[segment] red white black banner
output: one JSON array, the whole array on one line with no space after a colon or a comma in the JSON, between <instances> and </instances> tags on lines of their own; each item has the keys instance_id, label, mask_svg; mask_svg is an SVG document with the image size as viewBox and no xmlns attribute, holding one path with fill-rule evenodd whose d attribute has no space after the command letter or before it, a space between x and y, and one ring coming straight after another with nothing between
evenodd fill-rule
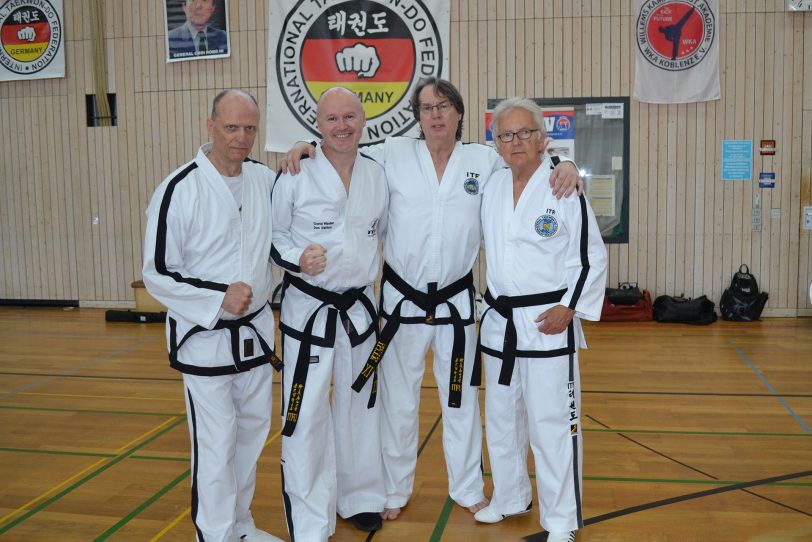
<instances>
[{"instance_id":1,"label":"red white black banner","mask_svg":"<svg viewBox=\"0 0 812 542\"><path fill-rule=\"evenodd\" d=\"M636 52L634 98L642 102L659 103L682 103L708 101L720 98L719 70L719 19L718 0L634 0L637 14L635 32Z\"/></svg>"},{"instance_id":2,"label":"red white black banner","mask_svg":"<svg viewBox=\"0 0 812 542\"><path fill-rule=\"evenodd\" d=\"M266 151L287 151L298 140L310 140L320 138L316 126L316 104L323 91L337 85L346 87L358 95L364 107L367 120L362 143L377 143L391 135L418 135L416 122L409 105L410 95L421 78L433 76L447 78L448 68L449 3L444 0L402 0L395 2L380 0L270 0L267 78Z\"/></svg>"}]
</instances>

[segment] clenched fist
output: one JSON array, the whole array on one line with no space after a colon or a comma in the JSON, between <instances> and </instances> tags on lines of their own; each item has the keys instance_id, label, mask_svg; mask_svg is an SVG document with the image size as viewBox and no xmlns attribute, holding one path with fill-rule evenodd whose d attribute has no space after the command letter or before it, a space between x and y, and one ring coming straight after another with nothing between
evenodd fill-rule
<instances>
[{"instance_id":1,"label":"clenched fist","mask_svg":"<svg viewBox=\"0 0 812 542\"><path fill-rule=\"evenodd\" d=\"M311 244L306 247L300 256L299 263L302 272L312 276L320 274L325 270L326 264L326 250L321 244Z\"/></svg>"},{"instance_id":2,"label":"clenched fist","mask_svg":"<svg viewBox=\"0 0 812 542\"><path fill-rule=\"evenodd\" d=\"M237 282L232 284L228 287L223 301L221 305L224 310L233 315L241 315L245 313L250 306L253 296L251 287L247 284L243 282Z\"/></svg>"}]
</instances>

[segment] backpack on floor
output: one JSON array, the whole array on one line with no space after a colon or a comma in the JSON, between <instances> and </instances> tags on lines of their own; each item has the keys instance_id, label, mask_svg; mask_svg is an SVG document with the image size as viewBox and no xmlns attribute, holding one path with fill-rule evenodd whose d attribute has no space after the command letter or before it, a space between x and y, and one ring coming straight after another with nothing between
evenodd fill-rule
<instances>
[{"instance_id":1,"label":"backpack on floor","mask_svg":"<svg viewBox=\"0 0 812 542\"><path fill-rule=\"evenodd\" d=\"M738 272L734 273L730 286L723 292L720 302L721 319L732 321L754 321L758 320L768 299L768 293L759 291L756 278L749 272L749 268L746 264L742 264Z\"/></svg>"}]
</instances>

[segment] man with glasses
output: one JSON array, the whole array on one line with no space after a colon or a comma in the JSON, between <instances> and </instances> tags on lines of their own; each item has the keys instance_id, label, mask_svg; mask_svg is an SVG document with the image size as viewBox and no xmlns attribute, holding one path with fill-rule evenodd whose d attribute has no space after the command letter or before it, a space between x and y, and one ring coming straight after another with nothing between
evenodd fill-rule
<instances>
[{"instance_id":1,"label":"man with glasses","mask_svg":"<svg viewBox=\"0 0 812 542\"><path fill-rule=\"evenodd\" d=\"M531 509L532 491L526 467L528 443L533 451L542 526L550 532L548 542L574 542L576 530L584 526L581 505L582 483L582 448L580 414L580 384L577 349L586 347L579 319L599 320L604 296L607 255L594 214L584 196L556 199L547 183L556 159L544 156L546 136L540 107L529 99L513 98L501 102L494 111L492 128L500 155L510 167L494 174L482 201L481 218L487 265L487 281L480 332L487 387L485 405L487 442L495 492L489 505L475 514L476 521L493 524Z\"/></svg>"},{"instance_id":2,"label":"man with glasses","mask_svg":"<svg viewBox=\"0 0 812 542\"><path fill-rule=\"evenodd\" d=\"M465 108L459 91L447 80L432 78L422 80L411 96L411 108L421 130L420 138L390 137L381 144L365 147L364 151L385 167L390 196L380 305L383 327L379 341L369 361L372 369L380 362L381 435L387 496L383 519L395 520L412 495L417 457L420 391L429 347L433 353L433 371L441 404L443 427L443 443L451 499L474 513L487 506L482 475L482 434L477 385L471 386L476 346L474 290L472 269L479 251L481 239L480 208L482 191L492 173L505 165L490 146L460 142ZM561 165L550 178L559 193L571 193L579 179L577 169L570 163ZM286 156L285 165L298 172L298 157L316 152L312 146L299 142Z\"/></svg>"}]
</instances>

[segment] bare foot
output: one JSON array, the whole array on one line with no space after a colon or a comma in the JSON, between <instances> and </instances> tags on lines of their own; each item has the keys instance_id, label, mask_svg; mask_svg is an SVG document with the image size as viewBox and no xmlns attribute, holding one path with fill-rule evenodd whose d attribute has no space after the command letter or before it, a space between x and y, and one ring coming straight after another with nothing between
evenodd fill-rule
<instances>
[{"instance_id":1,"label":"bare foot","mask_svg":"<svg viewBox=\"0 0 812 542\"><path fill-rule=\"evenodd\" d=\"M396 520L399 515L401 511L401 508L385 508L381 515L384 520Z\"/></svg>"},{"instance_id":2,"label":"bare foot","mask_svg":"<svg viewBox=\"0 0 812 542\"><path fill-rule=\"evenodd\" d=\"M486 498L484 499L478 503L468 507L468 509L471 513L475 513L485 508L489 504L489 500Z\"/></svg>"}]
</instances>

